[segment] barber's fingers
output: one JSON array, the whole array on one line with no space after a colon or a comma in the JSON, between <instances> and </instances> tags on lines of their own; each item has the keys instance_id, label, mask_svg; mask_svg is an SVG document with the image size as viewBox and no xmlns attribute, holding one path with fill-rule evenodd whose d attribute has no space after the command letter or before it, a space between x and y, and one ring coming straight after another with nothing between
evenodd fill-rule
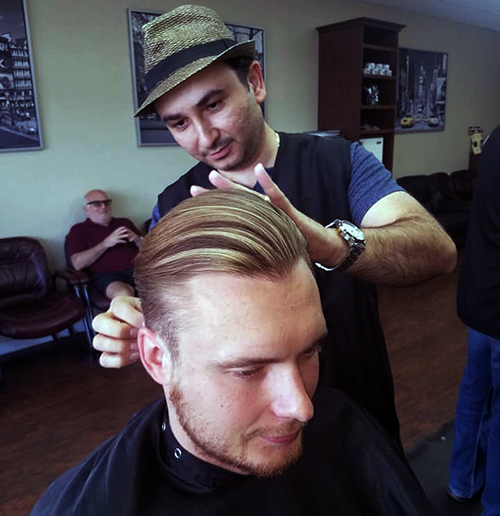
<instances>
[{"instance_id":1,"label":"barber's fingers","mask_svg":"<svg viewBox=\"0 0 500 516\"><path fill-rule=\"evenodd\" d=\"M117 316L123 320L127 321L135 327L141 327L144 321L141 303L139 298L130 296L119 296L110 303L116 307L114 311Z\"/></svg>"},{"instance_id":2,"label":"barber's fingers","mask_svg":"<svg viewBox=\"0 0 500 516\"><path fill-rule=\"evenodd\" d=\"M135 362L140 358L138 347L137 339L116 338L107 336L102 334L96 334L92 343L94 348L102 353L99 360L102 366L108 368L119 368Z\"/></svg>"},{"instance_id":3,"label":"barber's fingers","mask_svg":"<svg viewBox=\"0 0 500 516\"><path fill-rule=\"evenodd\" d=\"M102 334L97 334L93 340L93 347L98 351L105 353L126 355L132 353L138 353L138 348L137 339L129 339L109 337Z\"/></svg>"},{"instance_id":4,"label":"barber's fingers","mask_svg":"<svg viewBox=\"0 0 500 516\"><path fill-rule=\"evenodd\" d=\"M118 296L112 300L110 307L107 312L102 313L96 316L93 321L93 327L96 332L101 333L107 336L118 338L137 338L138 330L143 325L143 317L142 310L139 299L129 296Z\"/></svg>"},{"instance_id":5,"label":"barber's fingers","mask_svg":"<svg viewBox=\"0 0 500 516\"><path fill-rule=\"evenodd\" d=\"M98 333L93 340L93 347L98 351L102 352L99 361L102 366L108 368L120 368L133 363L139 360L140 356L138 348L137 338L117 338ZM114 333L119 334L125 334L136 333L136 331L131 331L130 326L118 321L114 321L109 323L112 330L115 324ZM115 323L120 324L117 327Z\"/></svg>"},{"instance_id":6,"label":"barber's fingers","mask_svg":"<svg viewBox=\"0 0 500 516\"><path fill-rule=\"evenodd\" d=\"M218 171L212 170L209 174L208 178L210 182L215 188L220 189L239 189L248 191L252 191L244 186L240 185L225 177L221 175ZM193 198L200 194L210 190L206 188L196 185L190 186L190 193Z\"/></svg>"},{"instance_id":7,"label":"barber's fingers","mask_svg":"<svg viewBox=\"0 0 500 516\"><path fill-rule=\"evenodd\" d=\"M208 178L211 184L216 188L236 189L250 192L263 198L281 208L290 215L296 210L285 195L271 178L261 163L255 166L254 171L256 179L263 189L265 193L264 195L259 192L237 183L222 175L217 170L212 170L209 174ZM196 185L190 186L190 194L194 197L209 190L209 189Z\"/></svg>"},{"instance_id":8,"label":"barber's fingers","mask_svg":"<svg viewBox=\"0 0 500 516\"><path fill-rule=\"evenodd\" d=\"M209 175L208 178L210 182L215 188L220 189L232 189L246 191L261 197L265 198L266 200L270 200L268 195L264 195L252 189L240 184L235 182L228 178L223 176L217 170L212 170ZM190 193L192 197L194 197L209 190L211 190L197 185L190 186ZM284 195L278 189L281 195ZM259 166L263 168L263 166L259 164ZM274 183L270 182L274 185Z\"/></svg>"},{"instance_id":9,"label":"barber's fingers","mask_svg":"<svg viewBox=\"0 0 500 516\"><path fill-rule=\"evenodd\" d=\"M227 178L222 175L216 170L212 170L209 174L208 178L211 184L218 189L223 188L251 191L250 189Z\"/></svg>"},{"instance_id":10,"label":"barber's fingers","mask_svg":"<svg viewBox=\"0 0 500 516\"><path fill-rule=\"evenodd\" d=\"M121 354L104 353L100 355L99 361L101 365L106 368L121 368L131 364L138 361L140 357L139 352L135 353L126 354L120 353Z\"/></svg>"},{"instance_id":11,"label":"barber's fingers","mask_svg":"<svg viewBox=\"0 0 500 516\"><path fill-rule=\"evenodd\" d=\"M292 215L296 210L286 196L271 178L262 164L258 164L254 169L255 176L258 182L264 191L269 201L276 206L284 210L287 214Z\"/></svg>"},{"instance_id":12,"label":"barber's fingers","mask_svg":"<svg viewBox=\"0 0 500 516\"><path fill-rule=\"evenodd\" d=\"M190 193L192 197L195 197L200 194L209 190L200 186L194 185L190 187Z\"/></svg>"},{"instance_id":13,"label":"barber's fingers","mask_svg":"<svg viewBox=\"0 0 500 516\"><path fill-rule=\"evenodd\" d=\"M113 300L108 311L100 314L95 317L93 321L93 328L97 333L93 340L93 347L97 350L103 353L100 358L100 363L105 367L119 368L134 362L139 359L137 340L138 331L143 323L143 317L139 299L128 296L119 296Z\"/></svg>"}]
</instances>

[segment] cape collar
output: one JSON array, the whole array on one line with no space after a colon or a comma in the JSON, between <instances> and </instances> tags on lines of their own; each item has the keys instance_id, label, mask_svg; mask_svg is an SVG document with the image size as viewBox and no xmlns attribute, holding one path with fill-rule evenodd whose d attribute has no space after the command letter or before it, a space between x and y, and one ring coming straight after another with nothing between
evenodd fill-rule
<instances>
[{"instance_id":1,"label":"cape collar","mask_svg":"<svg viewBox=\"0 0 500 516\"><path fill-rule=\"evenodd\" d=\"M165 416L161 428L163 447L162 454L166 469L170 474L173 481L177 487L190 492L198 494L202 494L211 492L223 486L229 486L247 477L230 471L229 471L200 459L189 452L180 445L173 433L168 422L168 415L165 410Z\"/></svg>"}]
</instances>

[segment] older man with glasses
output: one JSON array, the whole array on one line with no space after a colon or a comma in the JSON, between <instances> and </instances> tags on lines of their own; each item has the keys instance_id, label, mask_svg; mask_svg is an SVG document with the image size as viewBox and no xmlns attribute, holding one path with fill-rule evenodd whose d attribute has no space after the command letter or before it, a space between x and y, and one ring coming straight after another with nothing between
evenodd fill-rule
<instances>
[{"instance_id":1,"label":"older man with glasses","mask_svg":"<svg viewBox=\"0 0 500 516\"><path fill-rule=\"evenodd\" d=\"M128 218L113 218L111 208L112 201L104 191L95 189L88 192L85 196L84 210L88 217L84 222L74 225L69 232L67 239L67 252L72 266L78 270L86 269L90 273L95 287L110 299L123 295L134 295L134 288L132 264L143 238L142 234Z\"/></svg>"}]
</instances>

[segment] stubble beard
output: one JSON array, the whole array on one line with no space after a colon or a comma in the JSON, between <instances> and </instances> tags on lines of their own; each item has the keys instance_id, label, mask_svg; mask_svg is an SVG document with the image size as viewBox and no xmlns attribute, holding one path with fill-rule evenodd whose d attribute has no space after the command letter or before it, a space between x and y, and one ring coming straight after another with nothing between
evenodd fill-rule
<instances>
[{"instance_id":1,"label":"stubble beard","mask_svg":"<svg viewBox=\"0 0 500 516\"><path fill-rule=\"evenodd\" d=\"M293 422L294 428L283 428L281 434L288 435L298 430L297 426L299 425L300 433L295 442L290 445L290 449L279 464L268 464L251 460L247 455L250 441L259 437L264 432L257 430L241 437L240 444L241 453L237 455L231 453L217 435L209 433L202 435L199 429L193 423L193 413L184 397L181 388L177 384L170 392L169 399L175 409L178 421L183 430L199 451L202 459L208 462L215 463L217 466L232 470L236 469L243 474L249 474L264 477L276 476L281 474L292 465L297 462L303 450L302 441L302 429L305 425Z\"/></svg>"}]
</instances>

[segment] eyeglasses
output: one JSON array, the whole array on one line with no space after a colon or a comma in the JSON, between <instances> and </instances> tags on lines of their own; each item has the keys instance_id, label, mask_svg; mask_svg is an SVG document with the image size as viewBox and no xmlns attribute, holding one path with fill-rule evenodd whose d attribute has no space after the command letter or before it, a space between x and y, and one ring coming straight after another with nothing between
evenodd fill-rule
<instances>
[{"instance_id":1,"label":"eyeglasses","mask_svg":"<svg viewBox=\"0 0 500 516\"><path fill-rule=\"evenodd\" d=\"M111 205L112 201L112 199L107 199L105 200L99 200L91 201L86 204L86 206L91 206L97 208L104 207L102 206L108 207Z\"/></svg>"}]
</instances>

